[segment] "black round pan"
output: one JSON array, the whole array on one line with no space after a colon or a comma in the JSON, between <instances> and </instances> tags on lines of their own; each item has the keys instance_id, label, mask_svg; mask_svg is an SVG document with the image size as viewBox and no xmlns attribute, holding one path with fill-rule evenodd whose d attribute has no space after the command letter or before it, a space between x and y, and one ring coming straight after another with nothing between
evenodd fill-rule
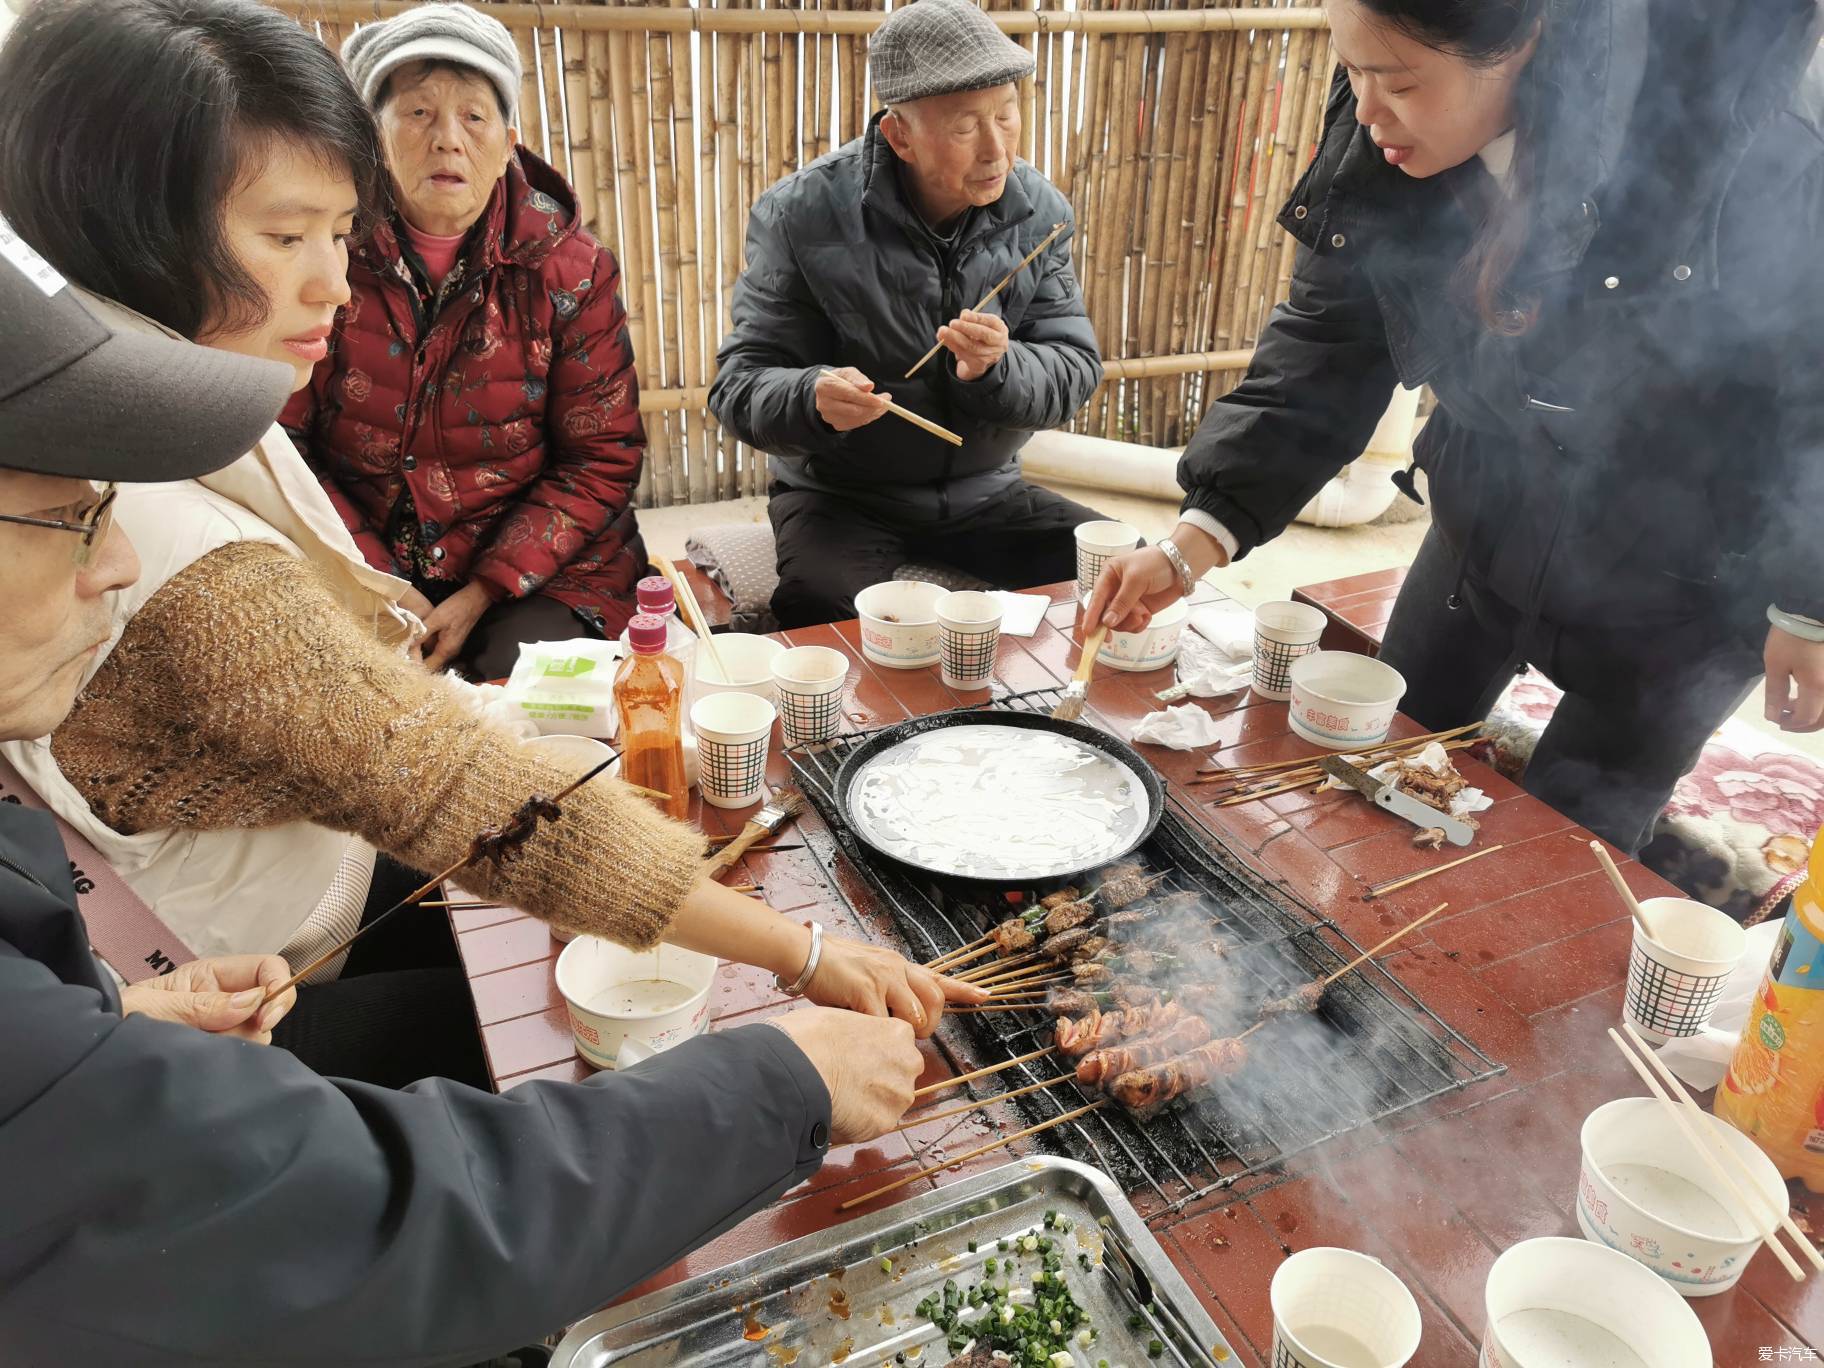
<instances>
[{"instance_id":1,"label":"black round pan","mask_svg":"<svg viewBox=\"0 0 1824 1368\"><path fill-rule=\"evenodd\" d=\"M1095 869L1130 854L1150 837L1164 813L1166 798L1165 786L1151 764L1129 745L1098 728L1078 722L1061 721L1042 714L984 709L948 712L909 720L876 733L846 758L835 780L836 798L845 821L858 840L881 857L921 871L973 883L1009 887L1058 881L1087 869ZM1147 816L1125 844L1101 852L1080 870L1006 868L990 880L957 873L953 870L909 861L887 850L869 836L867 821L858 821L852 805L853 790L859 775L872 760L911 738L958 726L989 726L1042 731L1069 737L1127 767L1138 777L1147 802ZM1015 804L1022 798L1018 793L1009 793L1006 800Z\"/></svg>"}]
</instances>

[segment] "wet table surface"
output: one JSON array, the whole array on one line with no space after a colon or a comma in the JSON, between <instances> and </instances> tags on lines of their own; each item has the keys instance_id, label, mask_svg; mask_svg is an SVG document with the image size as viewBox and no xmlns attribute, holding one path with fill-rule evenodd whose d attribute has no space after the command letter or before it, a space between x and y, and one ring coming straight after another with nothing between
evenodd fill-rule
<instances>
[{"instance_id":1,"label":"wet table surface","mask_svg":"<svg viewBox=\"0 0 1824 1368\"><path fill-rule=\"evenodd\" d=\"M1193 800L1191 810L1257 870L1325 913L1364 946L1445 899L1450 909L1399 943L1381 962L1506 1072L1348 1134L1151 1226L1244 1363L1270 1358L1269 1279L1289 1252L1335 1244L1372 1253L1400 1273L1419 1301L1426 1328L1414 1368L1473 1365L1484 1326L1483 1281L1497 1254L1520 1239L1578 1233L1573 1213L1581 1121L1597 1104L1641 1089L1604 1034L1620 1017L1631 923L1587 849L1589 834L1488 767L1458 754L1459 771L1496 801L1482 816L1478 845L1505 843L1499 853L1370 903L1363 888L1452 858L1412 849L1411 827L1347 794L1294 793L1221 810ZM584 1077L552 977L558 946L542 923L506 909L453 913L493 1076L502 1090L533 1080ZM1022 1148L985 1155L846 1214L837 1205L912 1170L914 1153L952 1123L832 1150L822 1171L764 1211L633 1291L649 1292L1008 1159ZM1720 1366L1799 1360L1824 1344L1824 1278L1796 1285L1764 1251L1732 1292L1693 1301ZM860 938L890 939L889 923L850 911L871 901L861 877L838 856L827 871L811 849L749 856L730 881L755 881L775 910ZM856 623L850 622L781 634L791 645L834 645L853 662L844 694L844 729L863 730L989 698L945 689L935 666L910 672L875 667L863 660ZM997 691L1056 688L1076 666L1074 585L1038 590L1054 602L1033 638L1003 637L997 665ZM1312 749L1286 729L1286 706L1243 693L1201 702L1221 723L1220 762L1237 766L1304 756ZM1090 686L1087 718L1125 737L1172 673L1127 674L1101 669ZM716 1028L738 1027L785 1009L766 974L747 966L723 965L715 992ZM972 1053L953 1017L927 1045L926 1084L953 1075L952 1058ZM1145 754L1175 787L1206 762L1205 754L1145 746ZM750 813L706 808L693 794L693 816L707 833L737 832ZM1677 893L1642 865L1623 860L1623 875L1639 897ZM784 782L787 767L774 746L771 781ZM1423 730L1402 716L1395 736ZM1198 602L1221 598L1205 584Z\"/></svg>"}]
</instances>

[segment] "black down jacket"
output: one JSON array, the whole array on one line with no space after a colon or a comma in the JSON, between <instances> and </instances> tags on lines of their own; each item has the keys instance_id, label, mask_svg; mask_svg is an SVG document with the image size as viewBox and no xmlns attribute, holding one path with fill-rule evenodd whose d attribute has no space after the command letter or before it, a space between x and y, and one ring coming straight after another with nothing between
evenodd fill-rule
<instances>
[{"instance_id":1,"label":"black down jacket","mask_svg":"<svg viewBox=\"0 0 1824 1368\"><path fill-rule=\"evenodd\" d=\"M1440 404L1417 443L1441 532L1470 576L1533 618L1563 624L1710 622L1740 632L1773 601L1792 612L1824 617L1824 73L1815 0L1759 0L1722 18L1703 0L1589 0L1553 16L1531 67L1541 89L1536 228L1511 284L1514 304L1537 301L1537 323L1518 338L1484 327L1451 279L1472 235L1472 207L1497 190L1478 160L1423 182L1388 167L1355 117L1355 101L1339 73L1319 153L1282 212L1281 222L1301 243L1289 300L1271 317L1244 383L1212 407L1179 464L1188 504L1221 519L1245 551L1275 535L1365 443L1394 383L1433 386Z\"/></svg>"},{"instance_id":2,"label":"black down jacket","mask_svg":"<svg viewBox=\"0 0 1824 1368\"><path fill-rule=\"evenodd\" d=\"M960 516L1001 494L1018 479L1017 453L1033 431L1062 426L1086 401L1101 379L1100 356L1071 262L1067 231L989 305L1006 319L1012 340L1004 361L974 383L957 380L949 351L942 352L909 381L900 377L934 343L936 329L976 303L1060 222L1074 222L1067 200L1036 169L1018 160L997 203L968 213L953 245L931 233L903 193L898 160L880 131L878 114L864 135L769 188L752 209L747 234L747 265L733 293L731 332L722 345L709 406L727 430L771 456L771 476L783 486L837 492L897 522L918 524ZM816 413L812 390L819 368L857 366L902 405L953 430L965 440L960 449L890 416L847 434L836 433Z\"/></svg>"}]
</instances>

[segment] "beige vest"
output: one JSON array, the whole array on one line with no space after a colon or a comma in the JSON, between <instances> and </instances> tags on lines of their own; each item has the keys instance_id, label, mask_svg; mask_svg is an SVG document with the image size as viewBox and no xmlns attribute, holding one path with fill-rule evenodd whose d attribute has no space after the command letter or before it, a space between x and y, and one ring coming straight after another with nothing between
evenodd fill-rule
<instances>
[{"instance_id":1,"label":"beige vest","mask_svg":"<svg viewBox=\"0 0 1824 1368\"><path fill-rule=\"evenodd\" d=\"M5 755L46 804L94 845L133 889L197 955L296 951L311 938L301 933L339 877L347 888L350 868L371 872L373 851L356 838L302 821L271 828L198 832L172 829L125 836L102 824L56 766L47 740L0 743ZM261 541L316 564L344 605L384 643L406 644L418 624L397 602L407 583L369 567L318 482L276 423L250 453L224 469L196 481L121 486L114 519L137 549L143 570L137 583L111 596L112 635L93 668L111 651L130 619L164 584L211 551L236 541ZM175 334L133 312L89 294L86 301L116 327Z\"/></svg>"}]
</instances>

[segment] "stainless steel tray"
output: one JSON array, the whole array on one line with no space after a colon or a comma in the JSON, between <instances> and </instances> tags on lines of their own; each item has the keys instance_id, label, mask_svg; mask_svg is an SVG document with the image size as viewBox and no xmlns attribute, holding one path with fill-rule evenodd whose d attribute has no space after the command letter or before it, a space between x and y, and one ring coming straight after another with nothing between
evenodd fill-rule
<instances>
[{"instance_id":1,"label":"stainless steel tray","mask_svg":"<svg viewBox=\"0 0 1824 1368\"><path fill-rule=\"evenodd\" d=\"M870 1216L826 1230L596 1315L574 1325L556 1350L552 1368L743 1366L754 1368L815 1368L838 1363L857 1368L894 1368L897 1353L917 1368L940 1368L950 1360L942 1333L913 1309L952 1277L964 1288L983 1279L986 1258L1004 1258L996 1242L1042 1230L1047 1210L1069 1219L1073 1230L1054 1239L1064 1256L1063 1276L1098 1333L1092 1346L1070 1350L1079 1368L1092 1368L1104 1358L1112 1368L1148 1368L1152 1363L1208 1366L1233 1363L1234 1354L1119 1188L1097 1169L1063 1158L1035 1157L1008 1164ZM1148 1358L1152 1339L1164 1345L1159 1359ZM1076 1258L1088 1254L1088 1271Z\"/></svg>"}]
</instances>

